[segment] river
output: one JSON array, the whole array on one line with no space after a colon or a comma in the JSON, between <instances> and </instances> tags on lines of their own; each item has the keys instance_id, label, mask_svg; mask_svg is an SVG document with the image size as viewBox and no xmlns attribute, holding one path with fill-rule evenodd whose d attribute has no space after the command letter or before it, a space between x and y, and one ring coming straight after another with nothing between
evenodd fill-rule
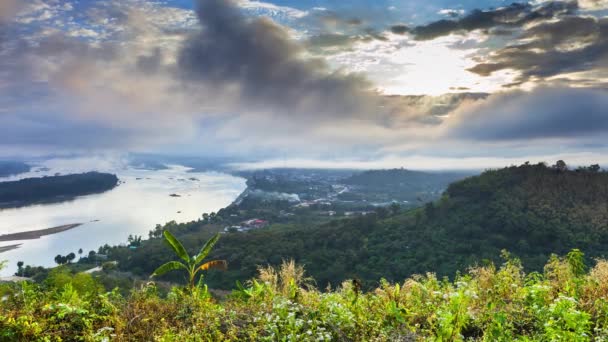
<instances>
[{"instance_id":1,"label":"river","mask_svg":"<svg viewBox=\"0 0 608 342\"><path fill-rule=\"evenodd\" d=\"M70 230L32 240L0 242L0 247L18 244L23 244L18 248L0 254L0 260L8 260L8 265L0 274L6 276L15 273L17 261L22 261L27 265L54 266L54 257L58 254L65 255L73 251L78 257L77 251L81 248L85 257L91 249L97 251L98 247L105 244L114 245L126 242L129 235L142 235L145 239L156 224L163 224L170 221L186 222L198 219L205 213L216 211L230 204L246 188L245 179L221 173L211 172L191 172L188 168L172 164L168 169L158 170L145 170L128 167L117 170L103 170L117 174L121 182L119 186L107 192L79 197L72 201L59 203L0 210L0 234L5 234L49 228L74 223L82 223L82 225ZM39 174L54 173L52 168ZM181 197L172 197L171 194L176 194Z\"/></svg>"}]
</instances>

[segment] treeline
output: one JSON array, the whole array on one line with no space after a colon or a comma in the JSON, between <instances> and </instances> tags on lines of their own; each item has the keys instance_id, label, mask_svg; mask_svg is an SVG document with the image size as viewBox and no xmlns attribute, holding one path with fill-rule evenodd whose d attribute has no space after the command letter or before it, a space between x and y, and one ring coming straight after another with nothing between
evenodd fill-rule
<instances>
[{"instance_id":1,"label":"treeline","mask_svg":"<svg viewBox=\"0 0 608 342\"><path fill-rule=\"evenodd\" d=\"M106 173L92 172L87 173L57 176L51 176L36 178L28 178L17 181L5 182L0 182L0 208L23 206L33 204L60 201L69 199L79 196L103 192L114 188L118 183L118 179L116 175Z\"/></svg>"}]
</instances>

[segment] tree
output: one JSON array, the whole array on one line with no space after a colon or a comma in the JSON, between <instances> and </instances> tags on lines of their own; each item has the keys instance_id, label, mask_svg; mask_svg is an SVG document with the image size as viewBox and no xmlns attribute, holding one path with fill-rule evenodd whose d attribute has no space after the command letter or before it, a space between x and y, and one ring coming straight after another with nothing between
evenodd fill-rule
<instances>
[{"instance_id":1,"label":"tree","mask_svg":"<svg viewBox=\"0 0 608 342\"><path fill-rule=\"evenodd\" d=\"M79 258L83 257L81 256L83 253L83 251L81 247L78 251L79 257Z\"/></svg>"},{"instance_id":2,"label":"tree","mask_svg":"<svg viewBox=\"0 0 608 342\"><path fill-rule=\"evenodd\" d=\"M24 263L23 261L19 261L17 262L18 270L16 275L18 276L22 276L23 274L23 267Z\"/></svg>"},{"instance_id":3,"label":"tree","mask_svg":"<svg viewBox=\"0 0 608 342\"><path fill-rule=\"evenodd\" d=\"M191 290L195 287L195 282L198 272L208 270L213 268L225 270L227 266L227 262L224 260L215 260L202 263L218 240L220 236L219 233L215 235L205 243L197 255L191 257L183 246L180 241L175 238L167 229L163 233L166 242L183 262L175 261L171 261L164 264L157 268L150 277L162 275L170 271L181 269L185 269L188 274L188 285Z\"/></svg>"},{"instance_id":4,"label":"tree","mask_svg":"<svg viewBox=\"0 0 608 342\"><path fill-rule=\"evenodd\" d=\"M63 264L63 258L59 253L54 259L55 262L59 265Z\"/></svg>"},{"instance_id":5,"label":"tree","mask_svg":"<svg viewBox=\"0 0 608 342\"><path fill-rule=\"evenodd\" d=\"M71 263L75 258L76 257L74 253L72 252L70 253L66 256L67 263Z\"/></svg>"},{"instance_id":6,"label":"tree","mask_svg":"<svg viewBox=\"0 0 608 342\"><path fill-rule=\"evenodd\" d=\"M553 169L554 169L561 172L569 170L568 169L567 164L562 160L558 160L554 166L553 164Z\"/></svg>"}]
</instances>

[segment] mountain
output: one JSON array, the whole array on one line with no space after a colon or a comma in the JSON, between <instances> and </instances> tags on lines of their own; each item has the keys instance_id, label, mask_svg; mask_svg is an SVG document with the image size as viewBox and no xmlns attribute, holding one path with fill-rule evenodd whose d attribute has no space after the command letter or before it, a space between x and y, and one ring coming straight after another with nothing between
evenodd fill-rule
<instances>
[{"instance_id":1,"label":"mountain","mask_svg":"<svg viewBox=\"0 0 608 342\"><path fill-rule=\"evenodd\" d=\"M282 259L292 257L304 264L322 287L329 282L335 284L346 278L360 278L370 285L383 277L393 280L402 279L412 274L433 270L442 276L453 276L456 271L486 260L495 260L503 248L520 257L530 270L540 270L552 253L564 253L573 248L580 248L590 257L602 257L608 255L608 173L599 171L597 167L569 171L564 168L525 164L521 166L488 171L450 185L441 200L417 209L385 218L378 214L347 220L334 221L318 227L304 227L289 231L261 231L243 235L226 235L216 250L217 257L228 258L232 269L249 270L256 264L276 263Z\"/></svg>"}]
</instances>

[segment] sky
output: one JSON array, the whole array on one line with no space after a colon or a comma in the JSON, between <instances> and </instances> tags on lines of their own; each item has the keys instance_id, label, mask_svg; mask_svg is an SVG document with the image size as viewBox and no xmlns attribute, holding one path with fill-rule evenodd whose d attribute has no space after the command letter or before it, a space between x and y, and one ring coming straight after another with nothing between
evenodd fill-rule
<instances>
[{"instance_id":1,"label":"sky","mask_svg":"<svg viewBox=\"0 0 608 342\"><path fill-rule=\"evenodd\" d=\"M565 158L572 164L608 163L608 0L506 2L497 0L352 0L158 0L0 0L0 159L50 155L145 153L233 158L242 167L296 166L301 167L403 167L431 169L496 167L530 160L551 162Z\"/></svg>"}]
</instances>

